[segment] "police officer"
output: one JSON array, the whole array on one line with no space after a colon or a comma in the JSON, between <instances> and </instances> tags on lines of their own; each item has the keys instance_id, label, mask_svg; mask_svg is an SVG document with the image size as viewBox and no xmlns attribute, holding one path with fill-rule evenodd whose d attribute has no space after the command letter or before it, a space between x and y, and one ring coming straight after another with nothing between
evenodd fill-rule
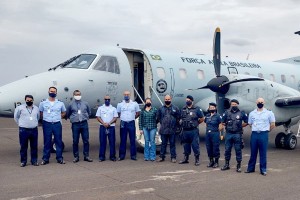
<instances>
[{"instance_id":1,"label":"police officer","mask_svg":"<svg viewBox=\"0 0 300 200\"><path fill-rule=\"evenodd\" d=\"M130 152L131 160L137 160L136 155L136 146L135 142L136 134L135 119L139 117L141 111L137 102L131 100L130 97L130 92L128 91L124 91L124 100L120 103L118 103L117 107L117 111L121 121L120 124L120 141L119 158L118 160L120 161L125 159L126 153L127 133L129 133L130 145Z\"/></svg>"},{"instance_id":2,"label":"police officer","mask_svg":"<svg viewBox=\"0 0 300 200\"><path fill-rule=\"evenodd\" d=\"M44 143L43 156L42 160L41 165L45 165L49 163L49 161L51 149L52 133L54 136L54 140L56 147L56 157L57 163L61 164L65 164L62 154L62 127L61 120L66 114L66 109L64 103L56 98L57 94L57 88L55 87L50 87L48 91L49 97L45 100L42 101L39 106L40 113L41 117L43 120L43 127Z\"/></svg>"},{"instance_id":3,"label":"police officer","mask_svg":"<svg viewBox=\"0 0 300 200\"><path fill-rule=\"evenodd\" d=\"M259 151L260 161L260 173L264 176L268 175L267 174L267 155L268 135L269 131L271 131L275 126L275 117L273 112L264 108L264 106L265 102L263 98L258 98L256 102L258 108L249 113L249 120L248 122L252 129L251 139L250 142L251 152L250 159L248 163L248 167L246 172L244 173L251 173L255 171L256 160L258 151Z\"/></svg>"},{"instance_id":4,"label":"police officer","mask_svg":"<svg viewBox=\"0 0 300 200\"><path fill-rule=\"evenodd\" d=\"M115 123L117 119L118 116L117 109L111 105L110 100L110 96L106 95L104 98L104 104L97 109L96 116L99 123L100 121L99 134L100 147L99 150L99 162L105 161L105 154L106 150L107 138L108 137L110 149L110 160L112 161L116 161L115 150Z\"/></svg>"},{"instance_id":5,"label":"police officer","mask_svg":"<svg viewBox=\"0 0 300 200\"><path fill-rule=\"evenodd\" d=\"M15 109L14 115L14 119L17 124L18 124L19 128L19 140L21 148L20 149L21 165L19 166L24 167L25 167L27 163L27 157L28 141L30 142L31 160L32 165L34 166L38 166L39 164L37 160L38 158L38 128L37 130L38 122L40 115L39 110L37 106L33 105L34 100L32 95L25 95L25 103L27 104L23 104L19 106Z\"/></svg>"},{"instance_id":6,"label":"police officer","mask_svg":"<svg viewBox=\"0 0 300 200\"><path fill-rule=\"evenodd\" d=\"M246 113L244 111L240 111L238 107L239 103L237 99L232 99L230 102L231 107L230 110L225 111L222 118L222 123L226 126L225 145L225 165L220 169L223 170L229 170L230 168L229 162L231 157L231 151L233 144L235 149L236 155L237 165L236 170L237 172L241 172L242 150L241 148L242 144L242 139L243 127L247 126L248 121L248 117Z\"/></svg>"},{"instance_id":7,"label":"police officer","mask_svg":"<svg viewBox=\"0 0 300 200\"><path fill-rule=\"evenodd\" d=\"M211 167L215 168L219 167L219 163L220 151L219 147L220 145L220 132L223 128L222 123L222 118L217 112L217 105L214 103L209 103L208 113L205 117L204 123L205 121L206 125L206 143L207 153L210 161L207 167Z\"/></svg>"},{"instance_id":8,"label":"police officer","mask_svg":"<svg viewBox=\"0 0 300 200\"><path fill-rule=\"evenodd\" d=\"M204 121L204 115L202 111L198 106L194 106L193 104L194 98L190 95L189 94L186 98L186 106L183 107L181 111L181 118L182 122L183 134L182 143L184 143L184 160L180 161L179 164L184 164L189 163L189 156L191 153L191 146L192 148L194 153L195 159L195 164L196 166L200 165L199 157L200 157L199 136L199 132L198 125Z\"/></svg>"},{"instance_id":9,"label":"police officer","mask_svg":"<svg viewBox=\"0 0 300 200\"><path fill-rule=\"evenodd\" d=\"M78 89L73 92L73 99L74 99L69 105L67 111L67 116L72 124L73 147L73 154L74 158L73 162L76 163L79 161L79 151L78 146L80 135L80 133L82 138L83 144L83 149L84 161L90 162L94 161L89 157L89 130L88 123L89 117L91 114L91 110L89 105L88 102L84 101L81 100L82 96L81 97L81 93Z\"/></svg>"},{"instance_id":10,"label":"police officer","mask_svg":"<svg viewBox=\"0 0 300 200\"><path fill-rule=\"evenodd\" d=\"M160 122L160 126L159 133L161 137L162 142L161 144L160 159L157 160L157 162L161 162L165 161L165 157L168 141L170 144L171 163L176 163L176 144L175 146L176 138L176 125L179 121L180 117L180 111L178 107L172 104L172 97L169 95L165 95L164 99L166 104L159 108L158 113L158 122Z\"/></svg>"}]
</instances>

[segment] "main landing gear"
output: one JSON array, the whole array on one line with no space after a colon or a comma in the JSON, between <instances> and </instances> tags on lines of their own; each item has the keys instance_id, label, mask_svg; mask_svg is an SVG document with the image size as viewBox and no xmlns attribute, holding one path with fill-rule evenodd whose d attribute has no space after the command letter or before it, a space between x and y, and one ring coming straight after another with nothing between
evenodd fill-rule
<instances>
[{"instance_id":1,"label":"main landing gear","mask_svg":"<svg viewBox=\"0 0 300 200\"><path fill-rule=\"evenodd\" d=\"M286 125L283 125L285 129L285 133L283 132L278 133L275 139L275 144L276 148L284 148L290 150L294 150L296 148L297 144L297 137L300 137L300 124L299 126L297 135L296 135L290 130L290 126Z\"/></svg>"}]
</instances>

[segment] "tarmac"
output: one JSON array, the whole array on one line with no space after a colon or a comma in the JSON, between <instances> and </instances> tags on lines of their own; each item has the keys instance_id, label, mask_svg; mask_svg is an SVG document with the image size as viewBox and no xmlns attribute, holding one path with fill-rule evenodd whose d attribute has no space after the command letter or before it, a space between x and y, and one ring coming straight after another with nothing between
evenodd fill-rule
<instances>
[{"instance_id":1,"label":"tarmac","mask_svg":"<svg viewBox=\"0 0 300 200\"><path fill-rule=\"evenodd\" d=\"M257 164L255 173L245 174L249 156L250 129L246 128L244 133L245 147L243 151L242 173L237 173L235 169L236 163L234 150L232 150L231 169L227 171L221 171L219 167L215 169L206 167L208 160L205 145L204 125L200 126L200 147L201 153L199 166L194 166L194 157L191 156L189 164L182 165L178 163L183 157L183 147L177 143L177 163L170 163L170 157L168 153L166 161L161 163L148 161L143 161L143 153L138 153L138 161L129 160L129 144L128 144L126 160L114 162L108 160L104 162L98 162L99 141L98 136L98 130L99 126L95 119L91 119L89 123L90 131L90 157L94 159L93 163L84 162L82 154L80 162L74 164L72 152L72 135L69 121L63 121L63 140L66 146L63 154L66 164L62 165L56 163L55 154L51 154L50 164L43 166L32 166L29 161L26 167L20 167L18 128L12 118L0 118L0 200L17 200L62 199L66 200L123 199L163 200L180 199L220 199L224 200L245 199L283 199L287 200L294 199L299 199L300 179L300 147L293 150L275 149L274 139L277 133L283 131L282 127L277 127L270 133L268 151L268 176L262 176L259 172L259 162ZM42 130L39 126L39 162L42 156L43 144ZM221 144L221 156L220 165L224 165L224 140ZM116 147L118 153L119 141L119 128L117 125L116 130L117 143ZM296 132L298 127L294 126L292 130ZM82 141L79 148L82 151ZM109 152L107 149L107 158Z\"/></svg>"}]
</instances>

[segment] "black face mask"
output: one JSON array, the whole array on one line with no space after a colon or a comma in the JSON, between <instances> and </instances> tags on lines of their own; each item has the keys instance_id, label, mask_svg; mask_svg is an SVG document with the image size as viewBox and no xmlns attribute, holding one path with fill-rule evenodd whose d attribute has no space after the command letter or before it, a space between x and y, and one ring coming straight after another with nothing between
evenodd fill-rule
<instances>
[{"instance_id":1,"label":"black face mask","mask_svg":"<svg viewBox=\"0 0 300 200\"><path fill-rule=\"evenodd\" d=\"M146 107L150 107L151 105L151 103L146 103L146 105L145 103Z\"/></svg>"},{"instance_id":2,"label":"black face mask","mask_svg":"<svg viewBox=\"0 0 300 200\"><path fill-rule=\"evenodd\" d=\"M170 105L171 103L171 101L165 101L166 106L167 105Z\"/></svg>"},{"instance_id":3,"label":"black face mask","mask_svg":"<svg viewBox=\"0 0 300 200\"><path fill-rule=\"evenodd\" d=\"M238 111L238 106L233 106L232 105L231 110L235 112Z\"/></svg>"},{"instance_id":4,"label":"black face mask","mask_svg":"<svg viewBox=\"0 0 300 200\"><path fill-rule=\"evenodd\" d=\"M214 109L210 110L207 110L211 113L215 113L217 111Z\"/></svg>"},{"instance_id":5,"label":"black face mask","mask_svg":"<svg viewBox=\"0 0 300 200\"><path fill-rule=\"evenodd\" d=\"M189 106L193 105L192 104L192 102L190 101L186 101L186 105Z\"/></svg>"},{"instance_id":6,"label":"black face mask","mask_svg":"<svg viewBox=\"0 0 300 200\"><path fill-rule=\"evenodd\" d=\"M257 106L259 109L263 108L264 104L260 103L258 103Z\"/></svg>"},{"instance_id":7,"label":"black face mask","mask_svg":"<svg viewBox=\"0 0 300 200\"><path fill-rule=\"evenodd\" d=\"M33 102L31 101L27 102L26 103L27 106L32 106L33 104Z\"/></svg>"}]
</instances>

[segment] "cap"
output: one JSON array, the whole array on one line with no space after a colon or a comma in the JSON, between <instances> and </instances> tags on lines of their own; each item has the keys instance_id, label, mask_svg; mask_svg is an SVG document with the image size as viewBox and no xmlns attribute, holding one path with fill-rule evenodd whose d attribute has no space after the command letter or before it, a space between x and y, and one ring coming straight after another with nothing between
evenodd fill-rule
<instances>
[{"instance_id":1,"label":"cap","mask_svg":"<svg viewBox=\"0 0 300 200\"><path fill-rule=\"evenodd\" d=\"M194 101L194 98L190 95L189 95L185 98L191 99L189 100Z\"/></svg>"},{"instance_id":2,"label":"cap","mask_svg":"<svg viewBox=\"0 0 300 200\"><path fill-rule=\"evenodd\" d=\"M211 102L210 101L209 106L212 106L217 107L217 104L213 102Z\"/></svg>"},{"instance_id":3,"label":"cap","mask_svg":"<svg viewBox=\"0 0 300 200\"><path fill-rule=\"evenodd\" d=\"M239 104L239 101L235 99L233 99L229 102L232 103L233 102Z\"/></svg>"}]
</instances>

